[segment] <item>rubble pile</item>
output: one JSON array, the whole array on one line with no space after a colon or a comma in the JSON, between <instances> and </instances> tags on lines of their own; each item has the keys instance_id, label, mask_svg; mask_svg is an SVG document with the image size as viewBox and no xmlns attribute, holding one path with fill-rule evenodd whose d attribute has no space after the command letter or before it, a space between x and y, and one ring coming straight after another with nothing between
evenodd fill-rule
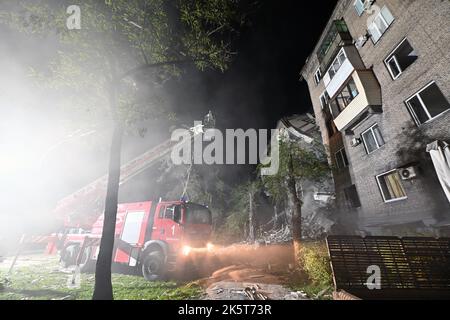
<instances>
[{"instance_id":1,"label":"rubble pile","mask_svg":"<svg viewBox=\"0 0 450 320\"><path fill-rule=\"evenodd\" d=\"M206 294L205 299L212 300L310 300L305 293L300 291L294 292L279 284L252 283L242 282L221 281L211 285L211 286L206 289Z\"/></svg>"},{"instance_id":2,"label":"rubble pile","mask_svg":"<svg viewBox=\"0 0 450 320\"><path fill-rule=\"evenodd\" d=\"M306 214L302 217L302 232L303 238L312 240L324 238L329 233L335 222L327 217L327 210L316 209L314 212ZM257 241L258 243L273 244L285 243L292 240L292 231L289 223L285 224L278 228L273 227L273 228L267 231L262 231ZM289 221L291 217L288 214L287 220ZM269 223L273 223L272 219Z\"/></svg>"},{"instance_id":3,"label":"rubble pile","mask_svg":"<svg viewBox=\"0 0 450 320\"><path fill-rule=\"evenodd\" d=\"M291 226L287 225L275 230L271 230L267 232L263 232L261 239L257 240L260 242L264 242L266 244L272 244L288 242L292 240L292 235Z\"/></svg>"}]
</instances>

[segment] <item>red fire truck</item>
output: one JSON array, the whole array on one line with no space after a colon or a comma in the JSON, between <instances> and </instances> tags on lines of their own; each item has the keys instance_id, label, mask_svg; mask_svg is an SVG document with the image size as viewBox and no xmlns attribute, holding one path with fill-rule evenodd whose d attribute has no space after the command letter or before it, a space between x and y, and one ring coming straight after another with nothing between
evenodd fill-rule
<instances>
[{"instance_id":1,"label":"red fire truck","mask_svg":"<svg viewBox=\"0 0 450 320\"><path fill-rule=\"evenodd\" d=\"M212 245L208 243L212 230L211 213L207 207L192 203L179 201L163 202L143 202L119 204L117 215L113 261L117 265L127 266L136 269L140 268L145 278L151 280L161 279L167 271L171 271L189 256L195 255L199 252L211 251ZM101 237L103 223L104 201L106 195L107 175L105 175L59 201L54 213L65 227L65 232L44 238L48 243L46 252L51 254L61 250L61 261L67 266L77 264L82 271L90 271L94 269ZM190 143L197 136L202 134L204 126L209 127L213 126L215 121L210 111L205 118L205 125L197 125L190 130L185 141L177 142L170 139L156 146L121 166L120 175L120 185L124 184L135 176L169 155L174 146L184 143Z\"/></svg>"},{"instance_id":2,"label":"red fire truck","mask_svg":"<svg viewBox=\"0 0 450 320\"><path fill-rule=\"evenodd\" d=\"M114 251L113 256L113 263L140 271L147 280L157 280L162 278L167 272L174 271L193 254L200 252L205 255L213 248L209 241L212 232L211 211L206 207L195 203L177 201L171 202L149 202L127 203L118 205ZM67 266L77 264L82 272L88 272L94 269L98 251L103 222L103 215L93 225L89 232L84 231L66 234L63 240L64 244L61 253L61 260Z\"/></svg>"}]
</instances>

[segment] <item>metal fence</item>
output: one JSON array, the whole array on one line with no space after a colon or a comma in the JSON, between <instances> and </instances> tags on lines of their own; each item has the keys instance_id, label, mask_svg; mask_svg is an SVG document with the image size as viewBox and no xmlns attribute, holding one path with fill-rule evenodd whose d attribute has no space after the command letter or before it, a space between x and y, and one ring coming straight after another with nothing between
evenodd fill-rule
<instances>
[{"instance_id":1,"label":"metal fence","mask_svg":"<svg viewBox=\"0 0 450 320\"><path fill-rule=\"evenodd\" d=\"M354 236L328 236L327 243L336 291L343 290L360 298L387 299L401 299L405 298L428 299L446 299L450 298L450 238L404 237L370 236L366 237ZM379 271L379 277L369 277Z\"/></svg>"}]
</instances>

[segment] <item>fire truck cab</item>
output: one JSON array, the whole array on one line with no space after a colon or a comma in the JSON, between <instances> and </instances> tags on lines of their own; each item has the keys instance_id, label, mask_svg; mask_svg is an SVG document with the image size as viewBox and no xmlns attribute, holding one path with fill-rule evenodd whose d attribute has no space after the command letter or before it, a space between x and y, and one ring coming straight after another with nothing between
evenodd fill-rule
<instances>
[{"instance_id":1,"label":"fire truck cab","mask_svg":"<svg viewBox=\"0 0 450 320\"><path fill-rule=\"evenodd\" d=\"M113 256L113 263L139 270L147 280L160 280L168 271L173 271L191 255L197 252L208 252L213 247L209 242L212 230L212 219L210 210L206 207L198 204L180 201L160 202L147 201L134 203L124 203L118 205ZM88 272L93 270L97 258L103 226L103 215L96 220L89 232L84 231L76 233L69 233L64 236L61 254L61 261L67 266L75 264L79 265L81 271Z\"/></svg>"}]
</instances>

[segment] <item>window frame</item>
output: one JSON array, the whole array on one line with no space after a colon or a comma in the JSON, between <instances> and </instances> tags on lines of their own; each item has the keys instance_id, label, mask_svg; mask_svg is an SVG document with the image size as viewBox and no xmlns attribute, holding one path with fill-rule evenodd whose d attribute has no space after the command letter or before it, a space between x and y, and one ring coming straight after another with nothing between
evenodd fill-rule
<instances>
[{"instance_id":1,"label":"window frame","mask_svg":"<svg viewBox=\"0 0 450 320\"><path fill-rule=\"evenodd\" d=\"M342 149L345 152L345 147L342 147L335 152L334 157L335 155L336 167L339 169L337 170L341 170L349 167L350 164L349 163L347 154L345 153L345 157L346 161L344 161L344 158L342 154ZM337 156L339 153L342 158L342 163L345 165L342 167L339 166L339 162Z\"/></svg>"},{"instance_id":2,"label":"window frame","mask_svg":"<svg viewBox=\"0 0 450 320\"><path fill-rule=\"evenodd\" d=\"M435 80L433 80L430 82L404 101L408 110L417 126L420 127L420 126L430 122L439 117L450 110L450 108L444 111L433 117L432 117L425 104L420 94L424 91L429 87L434 84L436 85L438 89L442 92L440 88L437 84ZM420 123L420 122L417 116L410 103L411 100L416 97L417 97L420 103L422 108L425 112L425 114L430 118L424 122ZM446 98L445 96L444 94L444 98ZM448 101L447 99L447 103L449 103Z\"/></svg>"},{"instance_id":3,"label":"window frame","mask_svg":"<svg viewBox=\"0 0 450 320\"><path fill-rule=\"evenodd\" d=\"M355 184L351 184L353 185L348 186L343 189L344 195L346 199L347 205L352 208L359 208L362 206L358 191ZM351 199L353 198L351 196L353 191L356 198ZM353 201L356 200L356 202Z\"/></svg>"},{"instance_id":4,"label":"window frame","mask_svg":"<svg viewBox=\"0 0 450 320\"><path fill-rule=\"evenodd\" d=\"M373 20L373 21L368 28L371 36L371 40L374 45L379 42L379 41L383 36L395 20L395 18L392 14L391 10L385 5L380 9L380 11L377 15ZM382 13L383 8L385 8L389 11L393 18L392 22L389 25L387 22L385 18ZM385 31L383 32L382 33L375 22L376 18L380 18L385 25L386 27ZM376 31L379 33L379 36L377 40L375 42L371 31L371 26L375 26Z\"/></svg>"},{"instance_id":5,"label":"window frame","mask_svg":"<svg viewBox=\"0 0 450 320\"><path fill-rule=\"evenodd\" d=\"M398 169L394 169L387 171L378 175L376 175L376 179L378 187L382 196L384 203L388 203L405 200L408 198L402 182L401 185L402 190L405 195L405 196L397 198L395 198L387 200L384 193L380 183L380 177L385 176L393 172L396 172L399 177L401 183L401 179L401 178L399 174L398 173Z\"/></svg>"},{"instance_id":6,"label":"window frame","mask_svg":"<svg viewBox=\"0 0 450 320\"><path fill-rule=\"evenodd\" d=\"M331 113L334 118L335 119L339 114L343 112L344 109L348 107L348 106L353 100L357 98L360 93L355 81L353 77L350 77L336 94L335 94L333 99L329 99L328 103L330 110ZM346 89L349 91L351 99L349 100L343 99L342 92ZM335 118L332 110L332 104L335 103L339 112ZM354 95L349 84L352 82L353 81L355 89L356 89L356 94ZM342 98L340 99L338 101L338 98Z\"/></svg>"},{"instance_id":7,"label":"window frame","mask_svg":"<svg viewBox=\"0 0 450 320\"><path fill-rule=\"evenodd\" d=\"M330 98L327 91L325 89L324 92L319 96L320 104L321 104L322 110L326 108L330 100ZM326 97L325 98L326 101L325 106L322 101L322 97ZM326 98L327 97L329 98Z\"/></svg>"},{"instance_id":8,"label":"window frame","mask_svg":"<svg viewBox=\"0 0 450 320\"><path fill-rule=\"evenodd\" d=\"M347 59L348 61L348 57L345 52L344 47L337 53L337 54L335 58L333 60L330 66L327 70L326 72L329 76L331 81L332 78L333 79L336 74L342 66ZM339 63L339 69L338 67L335 71L334 65L337 60ZM341 55L342 54L343 54L345 58L342 62L341 62L339 58ZM333 76L329 73L332 68L333 70Z\"/></svg>"},{"instance_id":9,"label":"window frame","mask_svg":"<svg viewBox=\"0 0 450 320\"><path fill-rule=\"evenodd\" d=\"M385 64L393 80L396 80L403 72L401 68L395 55L394 53L389 59L388 57L385 61ZM393 60L395 64L395 65L399 72L398 72L397 76L395 76L392 70L390 63Z\"/></svg>"},{"instance_id":10,"label":"window frame","mask_svg":"<svg viewBox=\"0 0 450 320\"><path fill-rule=\"evenodd\" d=\"M172 220L173 220L175 212L175 209L176 205L169 205L165 207L164 212L163 219ZM171 217L170 215L171 212Z\"/></svg>"},{"instance_id":11,"label":"window frame","mask_svg":"<svg viewBox=\"0 0 450 320\"><path fill-rule=\"evenodd\" d=\"M130 244L134 245L138 243L142 232L142 225L145 218L145 211L141 210L129 210L131 211L127 211L124 221L120 236L120 239ZM134 231L138 231L137 235L136 234L131 234L136 237L137 236L137 240L133 238L132 240L136 240L135 242L131 242L126 240L130 240L130 235L128 234L130 229L127 229L127 226L129 226L129 224L127 224L129 215L133 215L134 214L140 214L141 216L139 220L135 221L134 221L136 226L138 226L138 230L132 230ZM124 239L124 233L127 238L128 239ZM135 223L139 221L139 224Z\"/></svg>"},{"instance_id":12,"label":"window frame","mask_svg":"<svg viewBox=\"0 0 450 320\"><path fill-rule=\"evenodd\" d=\"M364 7L365 3L367 0L355 0L353 4L353 6L356 12L359 17L363 15L364 11ZM360 13L357 8L359 8L356 5L357 3L361 5L362 7L362 9Z\"/></svg>"},{"instance_id":13,"label":"window frame","mask_svg":"<svg viewBox=\"0 0 450 320\"><path fill-rule=\"evenodd\" d=\"M318 67L315 72L314 75L314 80L316 85L318 85L322 79L322 75L320 69L320 67Z\"/></svg>"},{"instance_id":14,"label":"window frame","mask_svg":"<svg viewBox=\"0 0 450 320\"><path fill-rule=\"evenodd\" d=\"M385 141L384 140L384 144L380 145L374 132L373 128L377 126L379 129L379 127L378 123L376 123L372 125L367 129L360 134L362 135L360 135L364 145L366 152L367 155L371 154L376 151L380 149L381 147L385 145ZM364 134L370 131L373 137L376 144L377 148L370 152L369 152L366 141L364 137ZM382 136L383 140L385 139ZM380 133L381 135L381 131L380 129Z\"/></svg>"},{"instance_id":15,"label":"window frame","mask_svg":"<svg viewBox=\"0 0 450 320\"><path fill-rule=\"evenodd\" d=\"M400 48L402 44L403 44L406 40L413 49L414 52L415 50L411 44L405 36L400 42L387 56L384 60L385 65L393 80L395 80L399 78L401 74L403 74L406 69L407 71L406 67L403 71L399 64L397 58L395 54L395 51ZM395 64L399 71L400 71L398 75L396 76L395 77L393 73L389 63L392 59L394 59Z\"/></svg>"}]
</instances>

